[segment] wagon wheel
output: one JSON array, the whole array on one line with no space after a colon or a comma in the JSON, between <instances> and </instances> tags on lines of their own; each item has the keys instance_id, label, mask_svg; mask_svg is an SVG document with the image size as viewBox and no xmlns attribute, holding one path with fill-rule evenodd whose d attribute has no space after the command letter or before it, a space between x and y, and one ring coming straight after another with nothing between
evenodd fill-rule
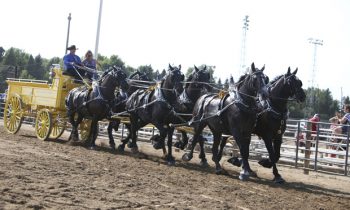
<instances>
[{"instance_id":1,"label":"wagon wheel","mask_svg":"<svg viewBox=\"0 0 350 210\"><path fill-rule=\"evenodd\" d=\"M91 131L91 122L93 121L86 119L84 119L80 124L80 140L85 141L87 141ZM97 126L97 130L99 130L99 129ZM96 125L98 126L98 124Z\"/></svg>"},{"instance_id":2,"label":"wagon wheel","mask_svg":"<svg viewBox=\"0 0 350 210\"><path fill-rule=\"evenodd\" d=\"M91 120L84 119L80 124L80 140L85 141L87 140L90 134L91 130Z\"/></svg>"},{"instance_id":3,"label":"wagon wheel","mask_svg":"<svg viewBox=\"0 0 350 210\"><path fill-rule=\"evenodd\" d=\"M18 95L13 95L15 96L11 96L6 102L4 112L4 125L8 133L14 134L18 132L21 126L23 119L22 101Z\"/></svg>"},{"instance_id":4,"label":"wagon wheel","mask_svg":"<svg viewBox=\"0 0 350 210\"><path fill-rule=\"evenodd\" d=\"M53 124L52 120L52 116L48 109L41 109L37 114L35 125L35 129L36 133L38 139L46 141L49 137L52 129L52 124Z\"/></svg>"},{"instance_id":5,"label":"wagon wheel","mask_svg":"<svg viewBox=\"0 0 350 210\"><path fill-rule=\"evenodd\" d=\"M51 133L50 134L49 138L55 140L59 138L63 133L65 131L66 125L66 121L63 121L59 116L58 114L53 120Z\"/></svg>"}]
</instances>

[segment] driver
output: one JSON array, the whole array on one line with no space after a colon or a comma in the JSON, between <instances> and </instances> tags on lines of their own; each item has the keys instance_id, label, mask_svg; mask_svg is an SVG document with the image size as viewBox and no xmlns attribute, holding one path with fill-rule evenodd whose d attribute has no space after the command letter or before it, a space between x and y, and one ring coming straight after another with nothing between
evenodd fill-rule
<instances>
[{"instance_id":1,"label":"driver","mask_svg":"<svg viewBox=\"0 0 350 210\"><path fill-rule=\"evenodd\" d=\"M66 49L70 52L63 57L64 69L63 74L66 75L72 76L76 79L78 80L82 80L82 78L80 78L85 76L85 71L81 69L75 67L71 64L75 64L81 66L82 64L80 57L75 54L76 50L78 49L75 45L72 45ZM79 73L79 74L77 73L78 71ZM79 75L80 73L80 77Z\"/></svg>"}]
</instances>

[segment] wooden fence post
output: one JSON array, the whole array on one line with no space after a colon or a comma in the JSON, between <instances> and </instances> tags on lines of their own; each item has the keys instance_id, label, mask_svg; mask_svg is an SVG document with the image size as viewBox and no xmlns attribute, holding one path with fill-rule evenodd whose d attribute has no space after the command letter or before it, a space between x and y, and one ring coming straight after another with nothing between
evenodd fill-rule
<instances>
[{"instance_id":1,"label":"wooden fence post","mask_svg":"<svg viewBox=\"0 0 350 210\"><path fill-rule=\"evenodd\" d=\"M309 167L310 163L311 149L310 151L311 145L311 124L313 123L307 122L307 128L305 142L305 152L304 169L304 174L309 174Z\"/></svg>"}]
</instances>

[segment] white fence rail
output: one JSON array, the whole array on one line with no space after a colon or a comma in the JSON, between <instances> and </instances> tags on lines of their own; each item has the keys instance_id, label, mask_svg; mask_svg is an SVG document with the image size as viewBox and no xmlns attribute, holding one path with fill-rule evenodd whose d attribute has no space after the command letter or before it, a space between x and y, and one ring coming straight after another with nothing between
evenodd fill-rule
<instances>
[{"instance_id":1,"label":"white fence rail","mask_svg":"<svg viewBox=\"0 0 350 210\"><path fill-rule=\"evenodd\" d=\"M333 134L329 123L317 123L317 131L313 133L310 131L311 123L303 120L287 120L287 129L284 135L281 150L281 157L279 163L290 166L303 169L306 174L311 170L319 172L333 173L348 176L350 168L349 159L349 133L341 135L337 135ZM264 144L257 136L252 136L252 141L250 148L251 159L255 159L257 160L263 157L268 157L268 153ZM158 133L158 131L152 127L142 129L138 133L139 140L149 141L151 136ZM233 140L233 144L228 144L225 150L225 154L237 153L238 149ZM127 131L124 125L121 125L120 129L116 132L112 133L117 137L122 138L126 136ZM99 135L108 136L106 128L107 124L106 122L100 122L100 131ZM212 140L210 134L207 137L208 140L206 144L207 151L210 151ZM30 124L34 125L35 118L25 118L24 123ZM3 118L4 101L0 102L0 117ZM174 137L174 141L181 136L175 132Z\"/></svg>"}]
</instances>

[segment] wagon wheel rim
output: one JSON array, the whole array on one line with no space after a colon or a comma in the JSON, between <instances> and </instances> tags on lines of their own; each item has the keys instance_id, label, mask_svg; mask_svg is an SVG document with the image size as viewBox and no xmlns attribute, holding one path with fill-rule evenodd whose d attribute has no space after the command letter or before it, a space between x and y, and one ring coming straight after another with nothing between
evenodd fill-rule
<instances>
[{"instance_id":1,"label":"wagon wheel rim","mask_svg":"<svg viewBox=\"0 0 350 210\"><path fill-rule=\"evenodd\" d=\"M54 120L53 120L51 133L50 134L49 138L55 140L59 138L64 132L66 127L66 121L64 121L58 116L56 116Z\"/></svg>"},{"instance_id":2,"label":"wagon wheel rim","mask_svg":"<svg viewBox=\"0 0 350 210\"><path fill-rule=\"evenodd\" d=\"M14 134L18 132L21 126L23 119L22 102L19 96L16 95L11 97L6 102L4 112L4 125L7 131L8 132Z\"/></svg>"},{"instance_id":3,"label":"wagon wheel rim","mask_svg":"<svg viewBox=\"0 0 350 210\"><path fill-rule=\"evenodd\" d=\"M89 134L90 136L91 128L91 120L84 119L80 124L80 138L83 142L84 141L88 140Z\"/></svg>"},{"instance_id":4,"label":"wagon wheel rim","mask_svg":"<svg viewBox=\"0 0 350 210\"><path fill-rule=\"evenodd\" d=\"M46 141L49 137L52 129L52 117L50 112L46 109L42 110L40 110L37 114L36 120L35 127L36 134L38 139Z\"/></svg>"}]
</instances>

